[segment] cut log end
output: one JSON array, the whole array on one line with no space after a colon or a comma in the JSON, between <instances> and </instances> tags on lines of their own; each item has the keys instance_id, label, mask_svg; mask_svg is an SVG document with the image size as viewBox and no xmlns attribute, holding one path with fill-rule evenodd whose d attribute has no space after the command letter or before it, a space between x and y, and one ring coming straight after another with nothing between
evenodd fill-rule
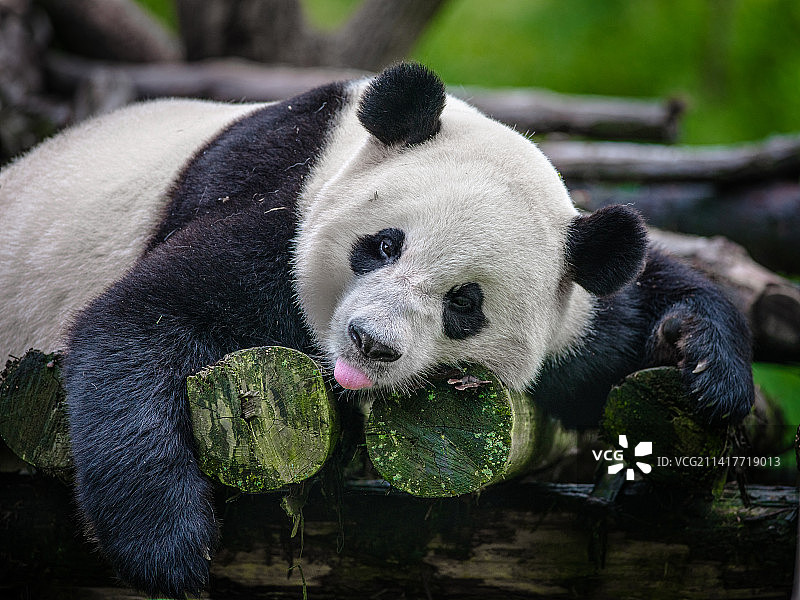
<instances>
[{"instance_id":1,"label":"cut log end","mask_svg":"<svg viewBox=\"0 0 800 600\"><path fill-rule=\"evenodd\" d=\"M289 483L297 483L314 475L320 470L329 456L338 438L338 418L334 403L324 383L321 371L311 359L297 351L280 347L262 347L239 351L228 355L216 364L187 379L187 386L200 467L208 476L246 492L261 492L277 489Z\"/></svg>"},{"instance_id":2,"label":"cut log end","mask_svg":"<svg viewBox=\"0 0 800 600\"><path fill-rule=\"evenodd\" d=\"M518 473L531 460L535 446L533 408L528 398L511 393L485 368L468 368L460 371L452 377L439 381L408 396L393 395L374 401L366 430L366 444L371 461L382 477L395 487L414 495L426 497L454 496L475 491Z\"/></svg>"},{"instance_id":3,"label":"cut log end","mask_svg":"<svg viewBox=\"0 0 800 600\"><path fill-rule=\"evenodd\" d=\"M658 367L635 372L610 391L601 424L601 433L606 440L631 455L624 458L628 466L633 468L637 461L652 465L647 480L659 485L672 486L678 489L720 489L725 481L726 469L721 464L730 451L727 426L712 427L693 410L682 382L679 369L672 367ZM683 465L670 464L669 468L654 466L656 457L664 457L674 463L677 457L684 457L688 460ZM634 456L635 446L644 441L652 442L652 452L640 457ZM695 458L707 458L701 465ZM620 436L624 436L625 443L621 443Z\"/></svg>"},{"instance_id":4,"label":"cut log end","mask_svg":"<svg viewBox=\"0 0 800 600\"><path fill-rule=\"evenodd\" d=\"M55 354L45 354L37 350L30 350L22 358L9 360L0 378L0 435L13 452L28 463L48 473L64 478L69 478L73 466L72 462L66 402L59 366L59 356Z\"/></svg>"}]
</instances>

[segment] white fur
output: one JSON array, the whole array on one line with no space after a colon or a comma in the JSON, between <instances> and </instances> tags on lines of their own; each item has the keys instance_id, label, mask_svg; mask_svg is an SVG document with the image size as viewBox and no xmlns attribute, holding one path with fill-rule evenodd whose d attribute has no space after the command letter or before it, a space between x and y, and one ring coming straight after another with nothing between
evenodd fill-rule
<instances>
[{"instance_id":1,"label":"white fur","mask_svg":"<svg viewBox=\"0 0 800 600\"><path fill-rule=\"evenodd\" d=\"M0 355L19 355L31 347L49 351L59 348L64 329L75 312L121 276L141 254L162 215L169 187L194 153L227 125L255 110L260 105L236 105L186 100L164 100L134 105L77 126L47 141L0 172L0 222L3 228L0 249Z\"/></svg>"},{"instance_id":2,"label":"white fur","mask_svg":"<svg viewBox=\"0 0 800 600\"><path fill-rule=\"evenodd\" d=\"M592 307L592 299L582 288L570 283L563 289L566 230L576 211L557 172L532 142L456 99L448 96L440 132L429 141L410 148L386 148L359 125L355 112L358 96L366 85L362 82L350 90L353 98L300 199L302 221L295 252L297 293L306 319L332 362L339 358L363 371L378 385L403 386L440 363L479 362L494 370L506 383L519 389L534 380L546 355L564 352L581 341ZM442 329L443 296L455 285L477 281L483 290L486 326L476 335L460 341L447 338ZM349 268L349 253L357 238L388 228L402 229L406 234L402 256L394 263L357 278ZM354 318L366 324L369 333L404 353L395 363L377 363L361 358L347 335L347 324Z\"/></svg>"}]
</instances>

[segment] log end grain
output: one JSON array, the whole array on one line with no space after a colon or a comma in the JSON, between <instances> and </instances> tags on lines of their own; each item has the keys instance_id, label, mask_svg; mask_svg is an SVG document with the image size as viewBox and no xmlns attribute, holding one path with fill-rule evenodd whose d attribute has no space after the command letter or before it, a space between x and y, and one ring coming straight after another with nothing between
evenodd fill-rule
<instances>
[{"instance_id":1,"label":"log end grain","mask_svg":"<svg viewBox=\"0 0 800 600\"><path fill-rule=\"evenodd\" d=\"M68 478L72 470L72 463L66 401L59 366L59 356L55 354L45 354L37 350L30 350L22 358L9 360L0 377L0 435L13 452L28 463L53 475Z\"/></svg>"},{"instance_id":2,"label":"log end grain","mask_svg":"<svg viewBox=\"0 0 800 600\"><path fill-rule=\"evenodd\" d=\"M373 404L366 431L366 444L371 461L380 474L394 487L414 495L426 497L446 497L472 492L518 473L530 460L535 448L535 422L532 405L527 397L513 394L489 371L480 367L468 367L409 395L395 394L376 400Z\"/></svg>"},{"instance_id":3,"label":"log end grain","mask_svg":"<svg viewBox=\"0 0 800 600\"><path fill-rule=\"evenodd\" d=\"M332 398L324 383L321 371L311 359L297 351L280 347L258 347L231 353L215 364L186 380L199 465L206 474L222 483L247 492L264 492L307 479L319 471L329 456L338 438L338 415Z\"/></svg>"}]
</instances>

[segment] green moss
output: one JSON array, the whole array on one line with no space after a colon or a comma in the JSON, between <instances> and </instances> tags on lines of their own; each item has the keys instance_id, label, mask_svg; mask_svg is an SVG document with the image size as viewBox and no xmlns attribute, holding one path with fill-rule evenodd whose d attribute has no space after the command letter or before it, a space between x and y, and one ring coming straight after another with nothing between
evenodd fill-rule
<instances>
[{"instance_id":1,"label":"green moss","mask_svg":"<svg viewBox=\"0 0 800 600\"><path fill-rule=\"evenodd\" d=\"M705 465L679 466L673 463L670 467L654 466L647 478L653 482L690 489L719 487L720 480L724 483L725 468L714 463L714 459L721 459L729 454L727 427L710 427L701 416L696 415L684 390L679 369L669 367L641 370L631 375L619 386L611 389L601 424L601 433L607 442L618 445L620 435L626 435L630 452L638 442L651 441L654 454L643 461L656 465L656 457L664 457L674 462L677 457L689 459L709 459ZM626 456L629 465L636 457Z\"/></svg>"},{"instance_id":2,"label":"green moss","mask_svg":"<svg viewBox=\"0 0 800 600\"><path fill-rule=\"evenodd\" d=\"M453 496L477 490L501 478L507 470L512 444L511 434L514 417L508 392L491 373L482 368L465 368L461 372L491 382L460 391L443 380L407 398L395 395L376 401L373 405L366 432L367 449L374 466L382 476L396 487L414 495L432 497Z\"/></svg>"},{"instance_id":3,"label":"green moss","mask_svg":"<svg viewBox=\"0 0 800 600\"><path fill-rule=\"evenodd\" d=\"M329 456L338 437L338 416L319 369L307 356L294 350L277 347L246 349L227 355L223 360L186 380L200 467L207 474L225 484L247 492L267 491L304 480L318 472Z\"/></svg>"}]
</instances>

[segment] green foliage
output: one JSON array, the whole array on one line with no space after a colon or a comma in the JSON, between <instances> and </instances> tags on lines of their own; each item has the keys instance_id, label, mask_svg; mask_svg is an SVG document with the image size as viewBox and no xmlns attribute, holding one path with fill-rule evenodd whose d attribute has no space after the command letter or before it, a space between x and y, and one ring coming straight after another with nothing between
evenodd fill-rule
<instances>
[{"instance_id":1,"label":"green foliage","mask_svg":"<svg viewBox=\"0 0 800 600\"><path fill-rule=\"evenodd\" d=\"M326 30L332 30L343 24L352 13L358 6L362 0L303 0L306 16L313 26Z\"/></svg>"},{"instance_id":2,"label":"green foliage","mask_svg":"<svg viewBox=\"0 0 800 600\"><path fill-rule=\"evenodd\" d=\"M753 363L754 380L766 394L776 401L781 408L788 428L785 433L785 441L787 445L791 445L798 425L800 425L800 365L781 365L766 363Z\"/></svg>"},{"instance_id":3,"label":"green foliage","mask_svg":"<svg viewBox=\"0 0 800 600\"><path fill-rule=\"evenodd\" d=\"M177 31L178 27L176 9L174 0L136 0L137 3L151 13L170 30Z\"/></svg>"}]
</instances>

